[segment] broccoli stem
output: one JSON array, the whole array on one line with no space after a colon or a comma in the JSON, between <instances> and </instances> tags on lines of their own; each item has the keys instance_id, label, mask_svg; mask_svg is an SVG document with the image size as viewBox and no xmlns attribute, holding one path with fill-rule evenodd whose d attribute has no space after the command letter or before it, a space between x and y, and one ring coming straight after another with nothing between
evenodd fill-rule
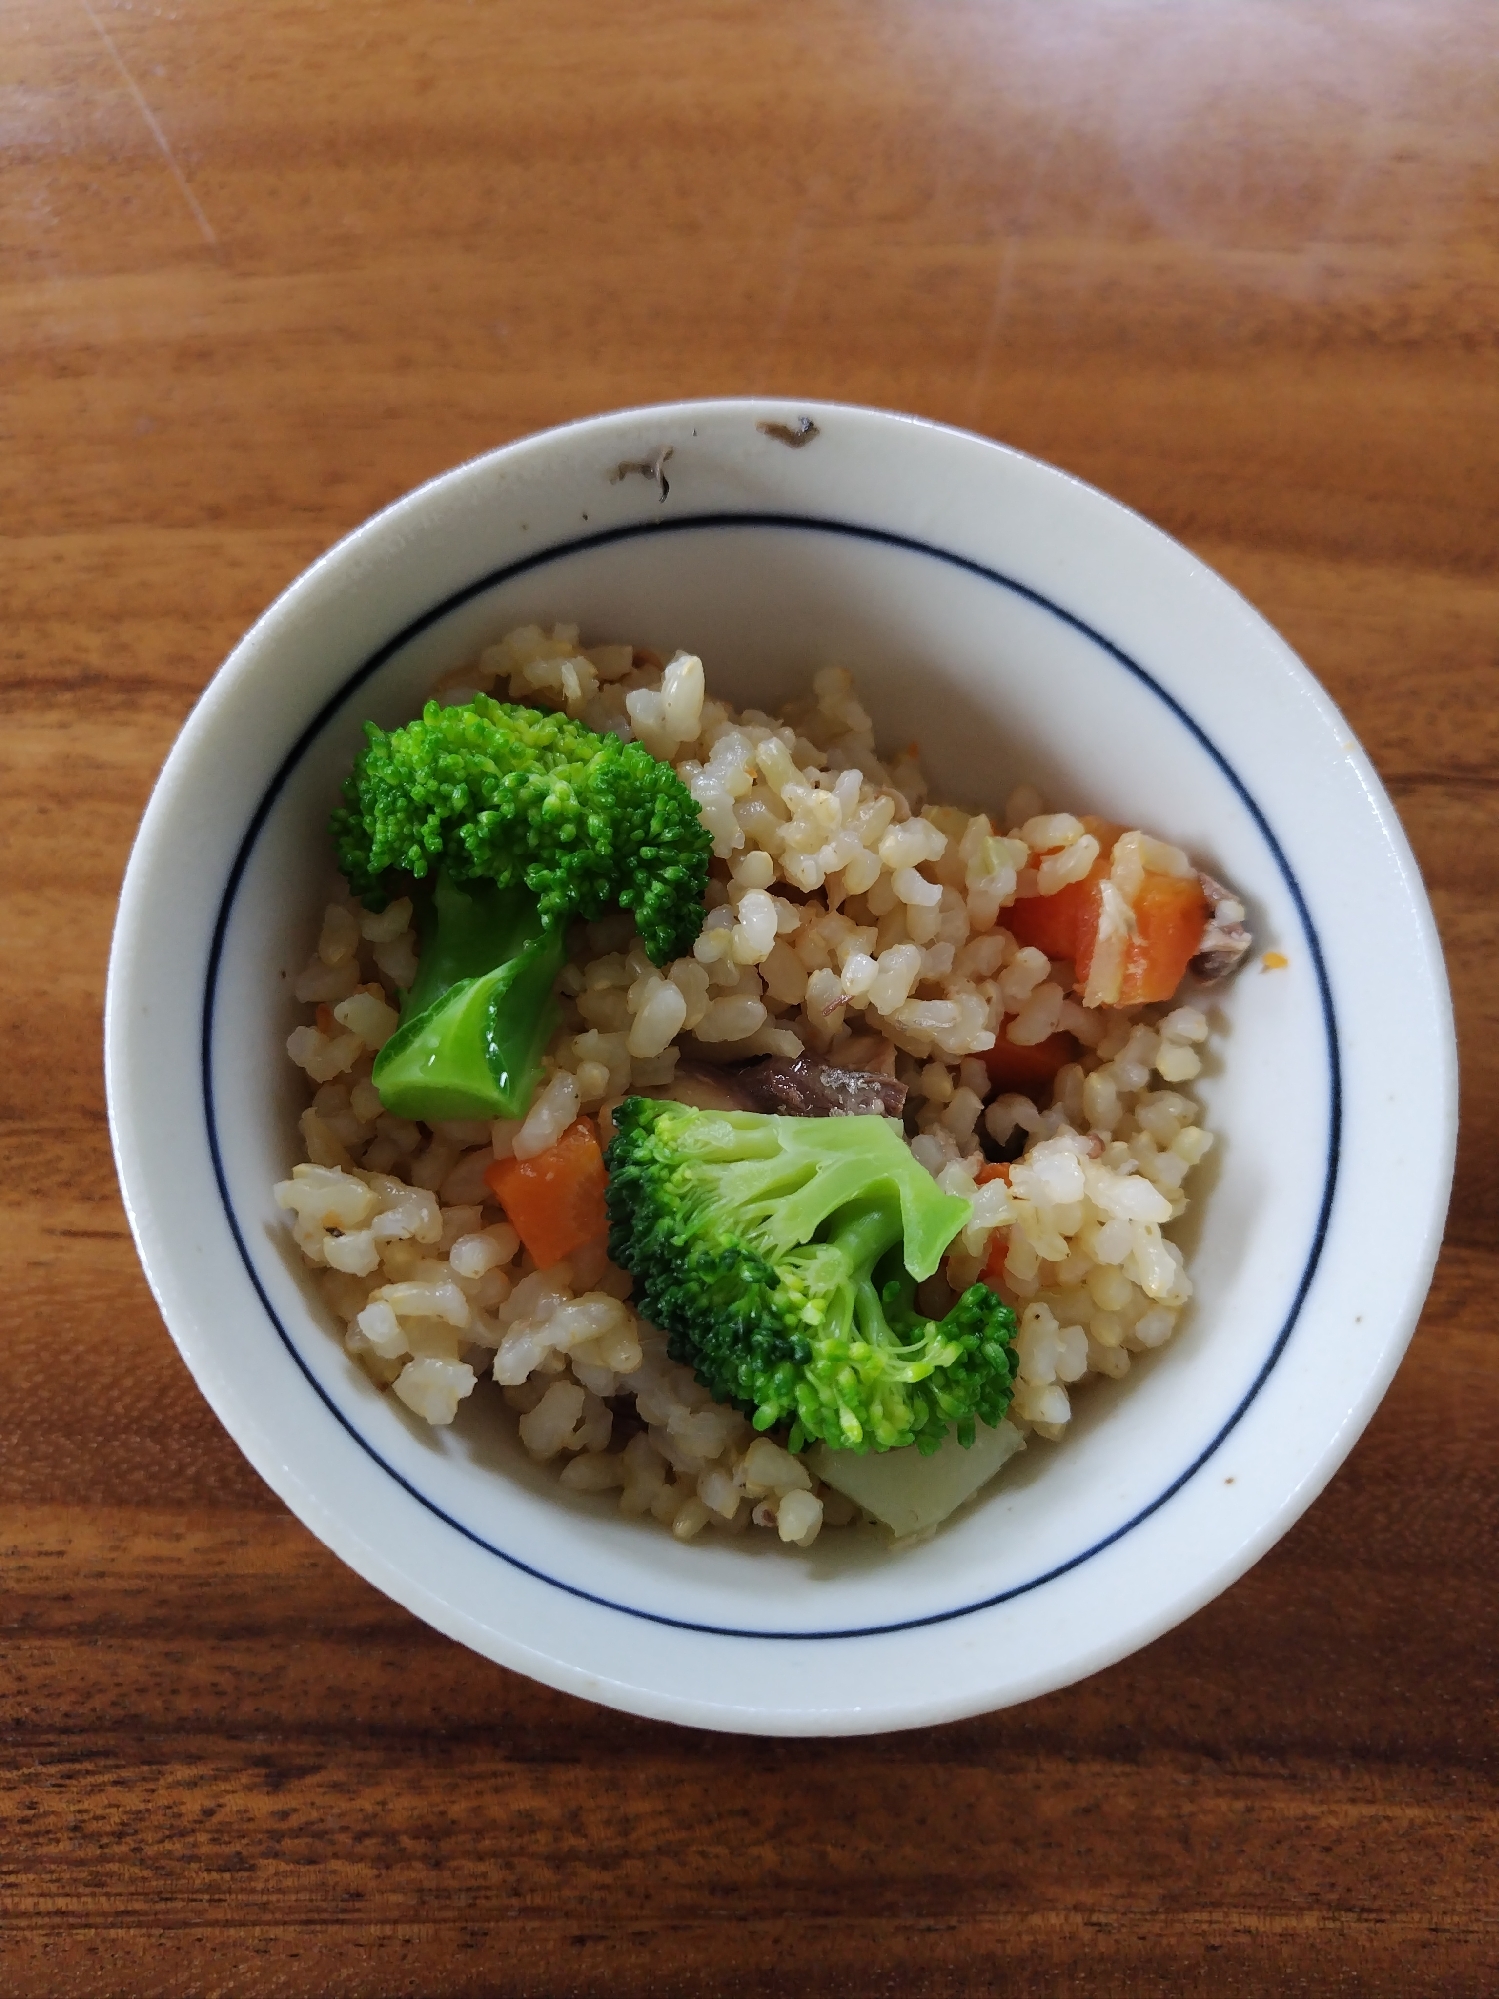
<instances>
[{"instance_id":1,"label":"broccoli stem","mask_svg":"<svg viewBox=\"0 0 1499 1999\"><path fill-rule=\"evenodd\" d=\"M540 1074L541 1055L557 1022L553 985L566 959L563 928L545 929L535 894L521 886L501 888L484 879L457 884L442 868L419 912L420 959L416 980L402 999L402 1024L375 1061L372 1079L388 1112L416 1121L524 1117Z\"/></svg>"},{"instance_id":2,"label":"broccoli stem","mask_svg":"<svg viewBox=\"0 0 1499 1999\"><path fill-rule=\"evenodd\" d=\"M849 1204L835 1213L825 1234L820 1236L847 1256L851 1269L868 1275L884 1254L903 1238L904 1229L903 1216L898 1196L893 1188Z\"/></svg>"},{"instance_id":3,"label":"broccoli stem","mask_svg":"<svg viewBox=\"0 0 1499 1999\"><path fill-rule=\"evenodd\" d=\"M827 1241L847 1258L853 1277L849 1299L848 1324L839 1329L845 1338L852 1332L871 1346L887 1349L900 1345L897 1337L893 1334L881 1287L876 1284L873 1273L880 1260L903 1239L904 1225L899 1199L892 1192L852 1203L833 1215Z\"/></svg>"}]
</instances>

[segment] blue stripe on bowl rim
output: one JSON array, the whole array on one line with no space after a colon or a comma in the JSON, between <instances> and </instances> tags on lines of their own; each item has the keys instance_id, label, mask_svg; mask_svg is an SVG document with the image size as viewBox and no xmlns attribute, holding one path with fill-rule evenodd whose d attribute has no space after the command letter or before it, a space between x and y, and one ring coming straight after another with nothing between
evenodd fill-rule
<instances>
[{"instance_id":1,"label":"blue stripe on bowl rim","mask_svg":"<svg viewBox=\"0 0 1499 1999\"><path fill-rule=\"evenodd\" d=\"M1078 616L1017 579L950 550L880 528L833 519L780 513L716 512L621 525L535 551L464 586L413 620L352 671L300 735L274 775L255 810L228 876L216 921L205 979L202 1014L201 1069L205 1121L214 1174L227 1222L250 1281L271 1324L317 1397L361 1449L415 1501L457 1533L511 1568L595 1606L665 1627L738 1639L805 1641L861 1639L953 1621L1019 1598L1078 1568L1132 1532L1171 1500L1215 1454L1255 1400L1282 1355L1303 1307L1325 1243L1337 1182L1342 1120L1341 1060L1336 1018L1323 952L1299 882L1265 815L1227 758L1177 699L1124 650ZM256 1269L228 1189L218 1136L212 1073L213 1021L220 963L235 898L256 842L288 777L319 734L354 692L407 644L471 600L527 572L568 556L639 537L708 530L764 528L839 535L923 555L980 578L1044 610L1093 643L1155 695L1212 759L1250 814L1291 895L1314 968L1327 1043L1329 1068L1328 1141L1322 1196L1312 1240L1289 1310L1249 1389L1209 1443L1154 1499L1092 1545L1028 1580L977 1601L889 1623L820 1630L739 1627L695 1621L624 1603L562 1580L496 1545L456 1519L386 1460L316 1378L277 1314Z\"/></svg>"}]
</instances>

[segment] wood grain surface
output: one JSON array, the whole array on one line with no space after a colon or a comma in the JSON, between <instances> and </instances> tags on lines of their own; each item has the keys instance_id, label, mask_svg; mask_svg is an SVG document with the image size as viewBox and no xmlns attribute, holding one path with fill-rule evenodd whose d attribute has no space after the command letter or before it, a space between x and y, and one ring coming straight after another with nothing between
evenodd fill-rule
<instances>
[{"instance_id":1,"label":"wood grain surface","mask_svg":"<svg viewBox=\"0 0 1499 1999\"><path fill-rule=\"evenodd\" d=\"M163 8L120 0L0 0L0 801L0 1145L7 1268L0 1417L0 1991L30 1995L1286 1994L1492 1995L1498 1989L1499 1281L1499 574L1499 34L1489 0L633 0L270 0ZM357 1580L286 1514L218 1428L174 1352L133 1257L110 1163L99 1064L101 995L113 904L136 822L175 730L233 640L306 562L373 509L460 459L541 425L633 401L749 391L891 404L978 428L1104 485L1216 563L1286 634L1339 701L1399 802L1445 936L1463 1045L1464 1126L1448 1244L1422 1325L1390 1396L1328 1493L1245 1580L1175 1633L1083 1685L988 1719L881 1740L765 1744L638 1723L537 1688L441 1639Z\"/></svg>"}]
</instances>

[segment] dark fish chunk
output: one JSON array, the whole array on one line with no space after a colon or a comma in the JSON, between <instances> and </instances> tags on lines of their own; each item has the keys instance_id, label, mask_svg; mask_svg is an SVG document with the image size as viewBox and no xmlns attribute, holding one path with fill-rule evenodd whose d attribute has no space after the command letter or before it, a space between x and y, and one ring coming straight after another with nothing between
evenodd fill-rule
<instances>
[{"instance_id":1,"label":"dark fish chunk","mask_svg":"<svg viewBox=\"0 0 1499 1999\"><path fill-rule=\"evenodd\" d=\"M870 1115L900 1117L907 1094L906 1086L890 1076L866 1070L842 1068L803 1055L794 1061L772 1057L740 1073L737 1086L752 1099L749 1108L777 1114L807 1117Z\"/></svg>"},{"instance_id":2,"label":"dark fish chunk","mask_svg":"<svg viewBox=\"0 0 1499 1999\"><path fill-rule=\"evenodd\" d=\"M1204 984L1220 983L1233 972L1251 947L1252 936L1246 924L1244 906L1234 892L1199 870L1198 878L1210 910L1196 953L1190 961L1189 970Z\"/></svg>"}]
</instances>

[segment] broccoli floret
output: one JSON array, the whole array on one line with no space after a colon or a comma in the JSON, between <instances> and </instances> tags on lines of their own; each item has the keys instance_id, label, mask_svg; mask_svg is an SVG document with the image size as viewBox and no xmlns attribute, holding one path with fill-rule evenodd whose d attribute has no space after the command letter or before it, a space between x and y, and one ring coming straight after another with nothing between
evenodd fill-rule
<instances>
[{"instance_id":1,"label":"broccoli floret","mask_svg":"<svg viewBox=\"0 0 1499 1999\"><path fill-rule=\"evenodd\" d=\"M428 703L421 718L389 734L367 722L368 745L356 761L331 824L340 864L353 892L374 911L385 907L396 870L434 881L419 905L419 974L402 1002L402 1024L377 1058L373 1079L388 1110L413 1120L524 1116L556 1017L551 988L565 958L565 926L571 918L596 919L615 903L633 912L645 950L656 965L689 950L701 927L711 841L691 794L672 769L638 745L593 732L572 719L478 696L465 706Z\"/></svg>"},{"instance_id":2,"label":"broccoli floret","mask_svg":"<svg viewBox=\"0 0 1499 1999\"><path fill-rule=\"evenodd\" d=\"M615 1135L608 1149L609 1256L633 1275L638 1311L667 1333L670 1356L689 1365L712 1395L745 1411L759 1430L789 1422L792 1450L817 1437L833 1448L878 1452L915 1443L924 1454L934 1451L951 1424L964 1444L973 1440L975 1419L997 1425L1011 1402L1015 1316L986 1286L974 1285L935 1323L915 1311L915 1284L931 1275L972 1209L968 1200L943 1193L914 1158L894 1122L875 1115L816 1119L700 1109L630 1097L614 1113Z\"/></svg>"}]
</instances>

